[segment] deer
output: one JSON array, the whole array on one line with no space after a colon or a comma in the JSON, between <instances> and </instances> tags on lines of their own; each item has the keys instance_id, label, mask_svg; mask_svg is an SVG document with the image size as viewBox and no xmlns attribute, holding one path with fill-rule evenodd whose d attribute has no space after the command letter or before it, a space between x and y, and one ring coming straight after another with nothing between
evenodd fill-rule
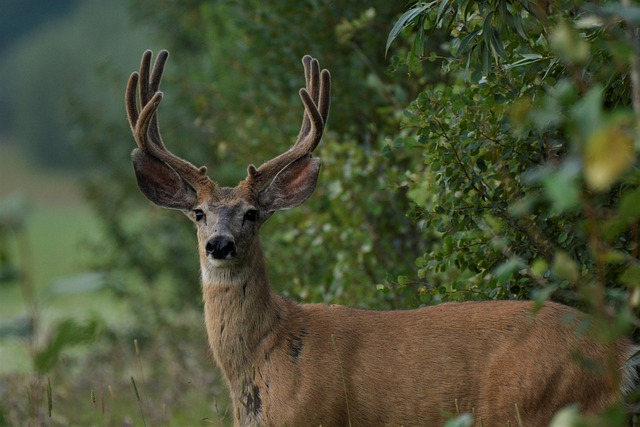
<instances>
[{"instance_id":1,"label":"deer","mask_svg":"<svg viewBox=\"0 0 640 427\"><path fill-rule=\"evenodd\" d=\"M330 112L331 74L308 54L302 58L306 86L298 92L304 108L301 129L292 147L257 167L249 164L246 177L235 187L222 187L209 177L205 166L198 167L168 151L161 137L156 113L164 95L158 90L169 52L162 50L151 67L152 51L144 52L139 70L130 74L125 95L128 118L137 147L130 154L139 190L157 206L181 211L196 224L205 324L210 350L229 390L234 426L323 426L442 425L452 413L472 412L477 426L548 426L557 410L576 404L583 413L597 414L629 393L639 380L635 368L624 362L638 349L629 338L603 343L586 332L587 314L555 302L498 301L446 303L409 310L377 311L322 304L300 304L272 292L258 230L275 212L294 208L307 200L316 189L321 161L312 154L321 141Z\"/></svg>"}]
</instances>

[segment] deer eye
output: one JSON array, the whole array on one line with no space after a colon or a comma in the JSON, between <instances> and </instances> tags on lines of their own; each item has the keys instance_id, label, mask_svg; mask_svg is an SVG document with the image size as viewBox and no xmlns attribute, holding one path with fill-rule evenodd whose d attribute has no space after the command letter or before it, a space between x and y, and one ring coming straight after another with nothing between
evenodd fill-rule
<instances>
[{"instance_id":1,"label":"deer eye","mask_svg":"<svg viewBox=\"0 0 640 427\"><path fill-rule=\"evenodd\" d=\"M194 212L194 214L196 221L200 221L205 218L205 216L204 212L200 209L196 209L192 212Z\"/></svg>"},{"instance_id":2,"label":"deer eye","mask_svg":"<svg viewBox=\"0 0 640 427\"><path fill-rule=\"evenodd\" d=\"M244 218L245 221L255 222L258 218L258 211L255 209L250 209L245 213Z\"/></svg>"}]
</instances>

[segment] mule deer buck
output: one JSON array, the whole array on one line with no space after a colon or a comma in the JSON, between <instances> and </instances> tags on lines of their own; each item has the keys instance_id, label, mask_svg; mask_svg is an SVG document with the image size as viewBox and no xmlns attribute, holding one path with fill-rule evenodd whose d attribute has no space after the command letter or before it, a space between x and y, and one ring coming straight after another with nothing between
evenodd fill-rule
<instances>
[{"instance_id":1,"label":"mule deer buck","mask_svg":"<svg viewBox=\"0 0 640 427\"><path fill-rule=\"evenodd\" d=\"M301 130L293 147L257 168L249 165L247 177L234 188L221 187L208 177L206 167L199 168L169 152L161 139L156 112L164 94L158 91L168 53L162 50L152 68L150 50L143 55L140 71L132 73L126 91L126 109L137 147L131 155L139 188L150 201L162 207L180 210L195 223L198 238L206 328L212 354L226 381L232 401L234 425L315 426L441 425L455 411L473 412L479 426L546 426L559 409L575 403L586 413L597 413L636 386L636 371L624 364L635 348L629 339L603 345L580 331L586 316L571 308L550 302L535 310L534 303L520 301L449 303L407 311L372 311L316 304L297 304L271 292L259 236L259 227L277 211L293 208L305 201L314 191L320 170L320 160L311 154L320 142L329 114L331 80L328 70L320 70L318 61L306 55L303 59L306 87L300 90L304 111Z\"/></svg>"}]
</instances>

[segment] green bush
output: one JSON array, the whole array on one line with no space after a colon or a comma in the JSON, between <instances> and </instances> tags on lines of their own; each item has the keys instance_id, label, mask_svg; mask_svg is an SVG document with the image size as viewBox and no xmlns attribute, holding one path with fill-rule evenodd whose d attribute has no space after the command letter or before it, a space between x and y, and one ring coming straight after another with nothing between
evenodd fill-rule
<instances>
[{"instance_id":1,"label":"green bush","mask_svg":"<svg viewBox=\"0 0 640 427\"><path fill-rule=\"evenodd\" d=\"M636 9L615 4L581 6L570 2L550 2L544 10L534 2L459 2L418 3L401 17L388 42L392 53L394 39L404 33L412 38L412 47L403 61L417 70L438 62L449 81L430 83L406 111L404 125L417 133L409 150L424 160L424 172L413 177L409 193L413 200L412 217L424 222L426 232L439 237L417 262L416 282L422 299L515 298L533 297L541 288L546 296L576 303L582 292L621 297L621 285L628 284L636 269L638 240L634 230L638 221L637 202L637 120L629 94L638 89L631 84L639 56L632 51ZM425 44L433 33L441 33L448 37L437 56Z\"/></svg>"}]
</instances>

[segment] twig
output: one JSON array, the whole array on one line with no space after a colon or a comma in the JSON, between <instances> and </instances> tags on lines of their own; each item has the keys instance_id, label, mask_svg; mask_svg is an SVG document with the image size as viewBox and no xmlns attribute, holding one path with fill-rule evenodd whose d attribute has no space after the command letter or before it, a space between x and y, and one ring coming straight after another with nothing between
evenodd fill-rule
<instances>
[{"instance_id":1,"label":"twig","mask_svg":"<svg viewBox=\"0 0 640 427\"><path fill-rule=\"evenodd\" d=\"M144 414L144 412L141 401L137 386L133 376L131 376L131 381L133 385L135 392L140 412L142 418L143 426L147 426L146 421Z\"/></svg>"}]
</instances>

